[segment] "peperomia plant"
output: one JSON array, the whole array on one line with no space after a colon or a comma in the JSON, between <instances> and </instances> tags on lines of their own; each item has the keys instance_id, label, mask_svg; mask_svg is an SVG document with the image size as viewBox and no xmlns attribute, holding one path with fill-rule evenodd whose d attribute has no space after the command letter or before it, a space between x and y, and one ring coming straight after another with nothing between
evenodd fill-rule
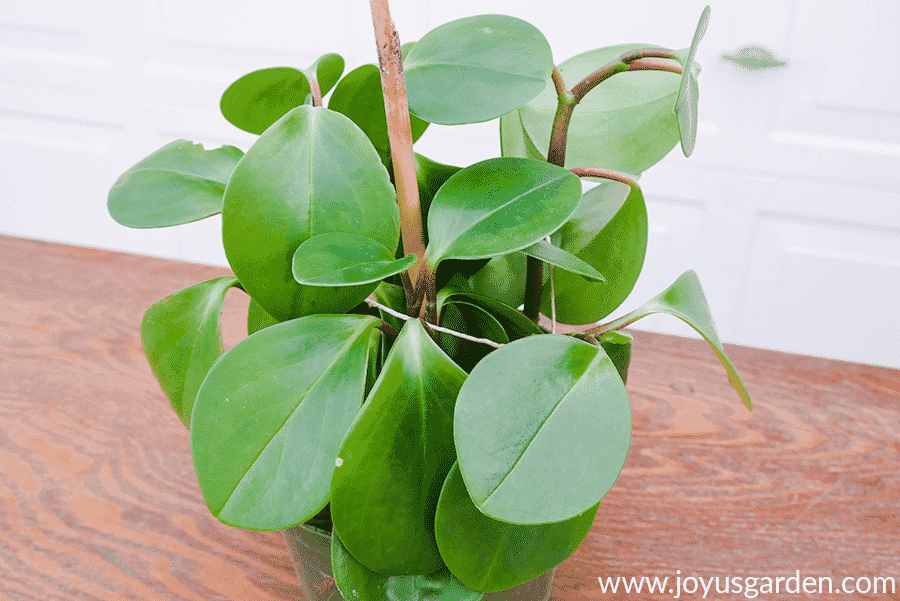
<instances>
[{"instance_id":1,"label":"peperomia plant","mask_svg":"<svg viewBox=\"0 0 900 601\"><path fill-rule=\"evenodd\" d=\"M327 53L306 70L283 67L258 70L235 81L222 95L221 112L233 125L260 136L245 153L231 145L210 151L182 139L160 149L124 173L109 192L108 210L118 222L131 227L166 227L221 213L224 248L234 276L216 278L174 293L150 307L140 329L147 358L180 419L189 427L196 474L210 512L226 524L248 529L282 530L313 520L334 532L332 558L338 586L346 597L378 598L379 579L434 574L428 583L456 599L520 585L556 566L580 545L625 462L631 435L631 407L624 383L632 341L621 329L650 313L667 313L686 321L710 343L748 409L751 400L718 340L699 282L691 270L634 312L599 325L630 294L643 264L648 233L647 211L637 177L679 143L689 156L696 136L697 66L693 58L710 12L705 9L690 47L680 51L640 44L590 50L555 66L548 42L535 27L517 18L490 14L452 21L401 49L384 0L371 0L380 64L364 65L344 75L344 59ZM432 123L462 124L498 119L503 156L458 168L413 153L412 145ZM236 286L249 294L248 337L223 354L218 326L226 292ZM568 335L555 334L557 322L589 326ZM581 179L600 183L584 193Z\"/></svg>"}]
</instances>

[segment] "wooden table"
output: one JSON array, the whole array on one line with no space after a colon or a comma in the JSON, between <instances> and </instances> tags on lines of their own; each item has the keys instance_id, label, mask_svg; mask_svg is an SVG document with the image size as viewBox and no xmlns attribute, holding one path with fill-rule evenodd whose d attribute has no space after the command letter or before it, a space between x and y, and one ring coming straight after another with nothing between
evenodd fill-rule
<instances>
[{"instance_id":1,"label":"wooden table","mask_svg":"<svg viewBox=\"0 0 900 601\"><path fill-rule=\"evenodd\" d=\"M194 476L187 432L175 416L145 362L138 337L142 311L165 294L228 272L224 269L0 236L0 600L261 600L301 598L281 535L242 531L222 525L207 512ZM634 411L634 436L628 462L615 488L606 496L587 542L557 570L553 599L672 599L676 593L603 593L598 577L669 577L669 589L679 577L741 577L832 577L835 587L846 577L892 577L898 582L895 594L811 595L817 598L900 599L900 371L733 346L727 347L755 402L755 411L746 412L711 351L701 341L637 332L629 385ZM238 290L229 292L223 325L226 349L246 335L242 322L247 298ZM760 593L758 599L794 599L806 594L786 594L783 580L779 595ZM694 583L686 580L680 599L702 598L703 590L687 594ZM742 599L744 594L718 595L713 588L706 599Z\"/></svg>"}]
</instances>

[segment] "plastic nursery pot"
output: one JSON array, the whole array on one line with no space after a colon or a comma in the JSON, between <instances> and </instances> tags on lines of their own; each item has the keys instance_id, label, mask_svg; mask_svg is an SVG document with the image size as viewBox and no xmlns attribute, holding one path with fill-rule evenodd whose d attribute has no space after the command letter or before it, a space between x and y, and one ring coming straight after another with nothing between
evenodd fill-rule
<instances>
[{"instance_id":1,"label":"plastic nursery pot","mask_svg":"<svg viewBox=\"0 0 900 601\"><path fill-rule=\"evenodd\" d=\"M304 524L282 531L283 536L290 551L294 566L304 597L308 601L342 601L343 599L335 584L331 564L331 534L313 526ZM555 568L535 579L506 590L485 594L482 601L548 601Z\"/></svg>"},{"instance_id":2,"label":"plastic nursery pot","mask_svg":"<svg viewBox=\"0 0 900 601\"><path fill-rule=\"evenodd\" d=\"M281 531L290 551L295 571L299 579L304 598L308 601L344 601L335 584L331 562L331 533L308 523ZM485 594L482 601L548 601L555 568L534 579L506 590ZM599 343L612 360L624 382L627 378L630 362L633 338L629 333L613 331L599 337ZM320 515L313 519L320 524L328 524L331 520Z\"/></svg>"}]
</instances>

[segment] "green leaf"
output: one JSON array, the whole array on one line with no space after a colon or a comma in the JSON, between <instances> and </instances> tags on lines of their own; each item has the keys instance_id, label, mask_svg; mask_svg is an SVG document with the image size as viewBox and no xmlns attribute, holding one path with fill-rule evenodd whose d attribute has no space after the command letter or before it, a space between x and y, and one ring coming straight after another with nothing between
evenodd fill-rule
<instances>
[{"instance_id":1,"label":"green leaf","mask_svg":"<svg viewBox=\"0 0 900 601\"><path fill-rule=\"evenodd\" d=\"M136 164L119 177L111 188L108 198L108 212L117 223L134 228L157 228L183 224L205 218L221 212L225 187L236 165L243 155L241 150L230 145L206 151L202 145L181 139L164 146Z\"/></svg>"},{"instance_id":2,"label":"green leaf","mask_svg":"<svg viewBox=\"0 0 900 601\"><path fill-rule=\"evenodd\" d=\"M580 275L589 281L604 282L606 278L589 264L561 248L551 245L544 240L540 240L531 246L521 250L523 254L530 256L574 274Z\"/></svg>"},{"instance_id":3,"label":"green leaf","mask_svg":"<svg viewBox=\"0 0 900 601\"><path fill-rule=\"evenodd\" d=\"M334 232L354 233L372 238L388 248L396 248L399 240L399 211L393 186L377 154L360 129L345 116L322 107L300 106L283 117L260 137L237 166L226 190L223 208L223 244L230 265L246 290L271 316L281 321L313 313L339 313L349 310L365 299L378 284L331 288L304 286L295 281L292 270L293 255L299 245L315 235Z\"/></svg>"},{"instance_id":4,"label":"green leaf","mask_svg":"<svg viewBox=\"0 0 900 601\"><path fill-rule=\"evenodd\" d=\"M697 47L707 28L711 8L707 5L702 12L687 58L683 63L683 72L677 99L673 110L677 120L682 149L685 157L689 157L693 151L696 138L699 89L697 78L699 67L695 67L694 59Z\"/></svg>"},{"instance_id":5,"label":"green leaf","mask_svg":"<svg viewBox=\"0 0 900 601\"><path fill-rule=\"evenodd\" d=\"M328 103L329 109L344 114L361 128L386 163L390 148L380 72L375 64L365 64L348 73L337 85ZM411 127L414 141L419 139L429 124L411 115Z\"/></svg>"},{"instance_id":6,"label":"green leaf","mask_svg":"<svg viewBox=\"0 0 900 601\"><path fill-rule=\"evenodd\" d=\"M416 261L416 255L410 254L401 259L394 259L394 252L377 241L362 235L339 232L333 232L314 236L300 245L293 255L292 268L294 277L299 283L314 286L349 286L377 282L383 279L406 270Z\"/></svg>"},{"instance_id":7,"label":"green leaf","mask_svg":"<svg viewBox=\"0 0 900 601\"><path fill-rule=\"evenodd\" d=\"M427 223L427 216L432 201L439 188L452 176L462 168L435 162L422 155L414 153L417 184L419 193L420 207L423 223ZM426 246L428 242L427 230L424 237Z\"/></svg>"},{"instance_id":8,"label":"green leaf","mask_svg":"<svg viewBox=\"0 0 900 601\"><path fill-rule=\"evenodd\" d=\"M417 319L406 322L365 405L341 445L331 486L331 509L334 528L352 555L371 570L387 575L432 573L443 565L434 539L433 522L437 501L444 479L455 459L453 440L453 409L456 396L466 375L436 346Z\"/></svg>"},{"instance_id":9,"label":"green leaf","mask_svg":"<svg viewBox=\"0 0 900 601\"><path fill-rule=\"evenodd\" d=\"M483 513L497 520L520 524L555 523L575 517L599 502L612 486L624 464L631 436L631 411L627 392L613 363L602 349L567 336L545 335L525 338L508 344L488 355L473 369L458 395L453 426L460 468L470 497Z\"/></svg>"},{"instance_id":10,"label":"green leaf","mask_svg":"<svg viewBox=\"0 0 900 601\"><path fill-rule=\"evenodd\" d=\"M356 560L346 549L338 536L332 535L331 561L336 585L342 597L348 601L429 601L479 601L482 597L482 593L469 590L445 567L426 575L402 575L386 576L375 573Z\"/></svg>"},{"instance_id":11,"label":"green leaf","mask_svg":"<svg viewBox=\"0 0 900 601\"><path fill-rule=\"evenodd\" d=\"M481 15L456 20L437 27L420 39L410 51L404 62L404 74L411 112L428 122L448 125L481 122L496 118L524 104L541 92L553 68L552 53L548 42L541 32L527 22L506 15Z\"/></svg>"},{"instance_id":12,"label":"green leaf","mask_svg":"<svg viewBox=\"0 0 900 601\"><path fill-rule=\"evenodd\" d=\"M230 85L223 94L220 103L220 109L224 117L232 124L245 131L256 134L261 134L270 126L291 110L304 104L310 91L309 83L305 74L300 70L290 67L274 67L254 71L243 76Z\"/></svg>"},{"instance_id":13,"label":"green leaf","mask_svg":"<svg viewBox=\"0 0 900 601\"><path fill-rule=\"evenodd\" d=\"M478 306L486 311L502 325L507 337L507 341L515 340L528 336L545 333L540 327L516 309L496 299L467 290L449 291L444 300L451 301L457 301L461 300ZM443 303L439 292L438 301L438 311L440 312ZM495 341L500 342L499 336Z\"/></svg>"},{"instance_id":14,"label":"green leaf","mask_svg":"<svg viewBox=\"0 0 900 601\"><path fill-rule=\"evenodd\" d=\"M333 53L329 53L319 57L316 61L308 70L315 73L316 80L319 85L322 97L326 95L339 80L343 72L345 64L344 60L340 55Z\"/></svg>"},{"instance_id":15,"label":"green leaf","mask_svg":"<svg viewBox=\"0 0 900 601\"><path fill-rule=\"evenodd\" d=\"M560 227L573 212L581 198L581 184L577 177L565 169L536 160L520 158L494 158L477 163L460 171L448 179L435 196L428 214L429 245L425 254L426 262L434 266L445 258L480 259L509 253L528 247Z\"/></svg>"},{"instance_id":16,"label":"green leaf","mask_svg":"<svg viewBox=\"0 0 900 601\"><path fill-rule=\"evenodd\" d=\"M441 325L454 331L504 344L510 341L505 330L498 319L487 310L476 304L466 302L457 298L445 302L441 312ZM466 340L453 335L441 332L437 337L439 345L467 373L486 355L495 349L491 346L483 343Z\"/></svg>"},{"instance_id":17,"label":"green leaf","mask_svg":"<svg viewBox=\"0 0 900 601\"><path fill-rule=\"evenodd\" d=\"M500 117L500 136L502 156L531 158L539 160L547 160L543 153L537 148L525 130L523 125L520 110L515 110Z\"/></svg>"},{"instance_id":18,"label":"green leaf","mask_svg":"<svg viewBox=\"0 0 900 601\"><path fill-rule=\"evenodd\" d=\"M247 322L248 330L248 335L251 335L258 331L280 322L271 316L257 303L251 297L248 312L248 318Z\"/></svg>"},{"instance_id":19,"label":"green leaf","mask_svg":"<svg viewBox=\"0 0 900 601\"><path fill-rule=\"evenodd\" d=\"M146 311L142 321L141 334L144 351L152 370L176 413L185 425L190 428L193 405L202 381L214 363L223 352L219 322L227 290L237 284L237 279L231 276L223 276L181 290L157 302Z\"/></svg>"},{"instance_id":20,"label":"green leaf","mask_svg":"<svg viewBox=\"0 0 900 601\"><path fill-rule=\"evenodd\" d=\"M192 416L191 448L200 488L210 512L225 524L252 530L283 530L313 518L328 502L332 475L339 446L363 402L370 337L376 334L377 317L352 315L314 315L273 325L240 342L216 362L201 385Z\"/></svg>"},{"instance_id":21,"label":"green leaf","mask_svg":"<svg viewBox=\"0 0 900 601\"><path fill-rule=\"evenodd\" d=\"M528 525L511 524L492 519L481 512L469 497L457 462L448 475L442 489L435 520L435 534L441 554L452 573L468 588L485 592L504 590L536 578L568 558L580 545L590 530L597 512L599 504L568 520L550 524Z\"/></svg>"},{"instance_id":22,"label":"green leaf","mask_svg":"<svg viewBox=\"0 0 900 601\"><path fill-rule=\"evenodd\" d=\"M560 247L588 263L607 277L605 282L586 282L582 277L566 272L554 272L554 283L558 321L569 324L584 324L596 322L614 311L625 299L634 287L643 266L648 236L647 210L641 190L637 187L631 188L623 183L609 181L587 192L575 212L556 235ZM550 315L550 286L544 286L541 311Z\"/></svg>"},{"instance_id":23,"label":"green leaf","mask_svg":"<svg viewBox=\"0 0 900 601\"><path fill-rule=\"evenodd\" d=\"M696 273L691 269L684 273L667 289L637 309L605 326L604 331L621 328L651 314L664 313L677 317L689 325L705 339L726 369L729 382L737 392L748 409L752 410L752 404L748 392L734 366L728 358L718 337L706 299Z\"/></svg>"},{"instance_id":24,"label":"green leaf","mask_svg":"<svg viewBox=\"0 0 900 601\"><path fill-rule=\"evenodd\" d=\"M566 167L599 167L639 174L662 159L679 141L678 127L672 110L678 95L680 77L673 73L657 71L636 71L613 76L589 92L574 110L567 138ZM519 110L526 135L540 152L547 152L558 102L554 86L549 83L543 92ZM558 67L569 88L627 51L649 46L645 44L626 44L593 50L568 59Z\"/></svg>"},{"instance_id":25,"label":"green leaf","mask_svg":"<svg viewBox=\"0 0 900 601\"><path fill-rule=\"evenodd\" d=\"M599 341L603 349L613 362L624 384L626 384L632 351L633 340L633 336L626 332L614 331L610 331L599 337Z\"/></svg>"},{"instance_id":26,"label":"green leaf","mask_svg":"<svg viewBox=\"0 0 900 601\"><path fill-rule=\"evenodd\" d=\"M495 299L510 307L518 307L524 304L525 286L527 266L527 257L520 253L515 253L492 258L482 269L469 278L469 282L473 290L479 294Z\"/></svg>"}]
</instances>

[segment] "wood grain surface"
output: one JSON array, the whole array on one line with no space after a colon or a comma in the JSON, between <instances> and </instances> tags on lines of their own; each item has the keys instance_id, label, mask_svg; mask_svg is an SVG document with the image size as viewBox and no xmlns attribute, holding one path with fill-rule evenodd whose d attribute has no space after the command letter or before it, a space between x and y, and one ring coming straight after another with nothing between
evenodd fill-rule
<instances>
[{"instance_id":1,"label":"wood grain surface","mask_svg":"<svg viewBox=\"0 0 900 601\"><path fill-rule=\"evenodd\" d=\"M143 356L138 332L142 313L156 300L181 288L228 272L224 269L0 236L0 597L3 601L100 600L261 600L302 598L282 539L279 533L247 532L222 525L208 513L195 480L187 432L168 405ZM830 598L900 599L900 371L732 346L727 347L755 402L755 411L746 412L711 351L701 341L637 332L629 388L633 403L634 435L628 461L616 486L606 497L586 543L558 569L553 591L554 600L673 599L676 593L603 592L597 577L668 577L671 589L676 577L794 577L831 577L836 588L845 577L892 577L898 582L895 594L811 594L759 594L758 599ZM245 336L246 295L235 289L228 293L223 328L226 349ZM710 591L706 599L742 599L747 595ZM682 589L680 599L703 599L702 589L692 595Z\"/></svg>"}]
</instances>

